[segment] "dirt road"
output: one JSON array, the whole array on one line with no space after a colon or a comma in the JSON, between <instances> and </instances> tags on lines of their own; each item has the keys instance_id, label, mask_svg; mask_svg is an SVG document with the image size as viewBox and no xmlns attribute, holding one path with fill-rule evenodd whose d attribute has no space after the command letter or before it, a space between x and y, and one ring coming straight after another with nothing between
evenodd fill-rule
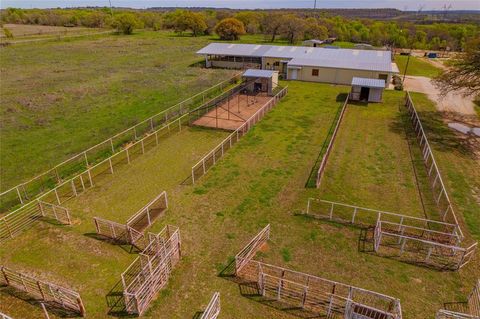
<instances>
[{"instance_id":1,"label":"dirt road","mask_svg":"<svg viewBox=\"0 0 480 319\"><path fill-rule=\"evenodd\" d=\"M441 96L439 91L432 83L430 78L418 76L407 76L404 85L405 90L416 92L425 93L431 100L435 102L438 110L446 112L458 113L469 116L477 114L474 109L473 98L471 97L464 97L460 94L453 93L449 93L445 96Z\"/></svg>"}]
</instances>

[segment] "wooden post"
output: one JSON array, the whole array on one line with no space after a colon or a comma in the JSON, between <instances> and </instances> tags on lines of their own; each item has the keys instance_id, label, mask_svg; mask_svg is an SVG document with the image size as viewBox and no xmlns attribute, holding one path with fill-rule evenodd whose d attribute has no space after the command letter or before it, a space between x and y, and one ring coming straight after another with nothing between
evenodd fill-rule
<instances>
[{"instance_id":1,"label":"wooden post","mask_svg":"<svg viewBox=\"0 0 480 319\"><path fill-rule=\"evenodd\" d=\"M72 178L71 183L72 189L75 197L76 197L78 196L75 185L74 186L74 181Z\"/></svg>"},{"instance_id":2,"label":"wooden post","mask_svg":"<svg viewBox=\"0 0 480 319\"><path fill-rule=\"evenodd\" d=\"M113 155L115 152L112 138L110 138L110 141L112 153Z\"/></svg>"},{"instance_id":3,"label":"wooden post","mask_svg":"<svg viewBox=\"0 0 480 319\"><path fill-rule=\"evenodd\" d=\"M143 139L141 140L142 154L146 153L145 152L144 145L144 140Z\"/></svg>"},{"instance_id":4,"label":"wooden post","mask_svg":"<svg viewBox=\"0 0 480 319\"><path fill-rule=\"evenodd\" d=\"M130 163L129 148L126 148L127 160L128 164L130 164Z\"/></svg>"},{"instance_id":5,"label":"wooden post","mask_svg":"<svg viewBox=\"0 0 480 319\"><path fill-rule=\"evenodd\" d=\"M24 203L20 192L18 187L16 187L17 194L19 198L21 204L23 205Z\"/></svg>"},{"instance_id":6,"label":"wooden post","mask_svg":"<svg viewBox=\"0 0 480 319\"><path fill-rule=\"evenodd\" d=\"M114 174L113 167L111 159L111 157L109 157L109 162L110 166L111 174Z\"/></svg>"},{"instance_id":7,"label":"wooden post","mask_svg":"<svg viewBox=\"0 0 480 319\"><path fill-rule=\"evenodd\" d=\"M58 204L60 205L61 204L59 196L57 190L57 188L54 189L54 190Z\"/></svg>"},{"instance_id":8,"label":"wooden post","mask_svg":"<svg viewBox=\"0 0 480 319\"><path fill-rule=\"evenodd\" d=\"M93 187L93 180L91 174L90 169L88 169L87 172L88 173L91 187Z\"/></svg>"}]
</instances>

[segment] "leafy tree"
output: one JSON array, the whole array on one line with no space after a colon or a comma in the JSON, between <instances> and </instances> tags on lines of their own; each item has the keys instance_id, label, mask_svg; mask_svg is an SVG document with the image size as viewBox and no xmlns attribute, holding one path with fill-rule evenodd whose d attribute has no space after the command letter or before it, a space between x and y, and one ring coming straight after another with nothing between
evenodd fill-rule
<instances>
[{"instance_id":1,"label":"leafy tree","mask_svg":"<svg viewBox=\"0 0 480 319\"><path fill-rule=\"evenodd\" d=\"M240 35L246 34L245 28L243 23L237 19L233 18L227 18L222 20L217 24L215 28L215 32L219 35L222 40L238 40Z\"/></svg>"},{"instance_id":2,"label":"leafy tree","mask_svg":"<svg viewBox=\"0 0 480 319\"><path fill-rule=\"evenodd\" d=\"M13 34L8 28L4 27L3 26L3 31L7 39L12 39L14 37Z\"/></svg>"},{"instance_id":3,"label":"leafy tree","mask_svg":"<svg viewBox=\"0 0 480 319\"><path fill-rule=\"evenodd\" d=\"M259 32L260 28L260 24L262 19L262 14L252 11L242 11L238 13L233 17L241 21L244 25L247 33L251 34L255 34Z\"/></svg>"},{"instance_id":4,"label":"leafy tree","mask_svg":"<svg viewBox=\"0 0 480 319\"><path fill-rule=\"evenodd\" d=\"M197 36L204 33L208 28L206 23L205 16L201 13L195 13L191 11L185 10L178 10L173 17L171 24L175 31L176 32L181 34L186 31L191 31L193 36Z\"/></svg>"},{"instance_id":5,"label":"leafy tree","mask_svg":"<svg viewBox=\"0 0 480 319\"><path fill-rule=\"evenodd\" d=\"M467 46L466 52L456 57L453 61L450 68L434 79L436 86L441 90L442 94L454 91L461 91L465 96L472 95L480 95L480 39L476 39L469 43Z\"/></svg>"},{"instance_id":6,"label":"leafy tree","mask_svg":"<svg viewBox=\"0 0 480 319\"><path fill-rule=\"evenodd\" d=\"M284 38L288 40L292 44L296 43L300 39L304 36L305 31L306 27L305 20L298 17L292 14L293 15L285 15L283 23L281 27L281 32Z\"/></svg>"},{"instance_id":7,"label":"leafy tree","mask_svg":"<svg viewBox=\"0 0 480 319\"><path fill-rule=\"evenodd\" d=\"M130 13L125 13L121 14L118 14L113 21L112 26L117 29L117 31L122 33L128 35L132 34L134 29L137 28L142 28L143 26L141 22L134 15Z\"/></svg>"},{"instance_id":8,"label":"leafy tree","mask_svg":"<svg viewBox=\"0 0 480 319\"><path fill-rule=\"evenodd\" d=\"M284 18L283 20L283 15L276 13L270 13L263 17L261 24L261 28L264 34L269 36L270 38L270 42L274 42L277 36L280 34L281 28L283 24Z\"/></svg>"},{"instance_id":9,"label":"leafy tree","mask_svg":"<svg viewBox=\"0 0 480 319\"><path fill-rule=\"evenodd\" d=\"M306 25L304 37L306 39L324 39L328 38L328 29L324 26L320 25L316 19L314 18L310 18L306 19Z\"/></svg>"}]
</instances>

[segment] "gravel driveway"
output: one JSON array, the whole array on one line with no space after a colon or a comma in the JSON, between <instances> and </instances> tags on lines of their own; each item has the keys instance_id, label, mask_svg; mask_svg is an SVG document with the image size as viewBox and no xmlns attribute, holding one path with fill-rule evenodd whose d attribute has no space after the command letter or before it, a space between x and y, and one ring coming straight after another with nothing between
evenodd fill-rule
<instances>
[{"instance_id":1,"label":"gravel driveway","mask_svg":"<svg viewBox=\"0 0 480 319\"><path fill-rule=\"evenodd\" d=\"M405 90L416 92L425 93L431 100L435 102L438 110L443 111L457 113L464 115L475 115L476 113L474 109L473 98L471 97L463 97L461 94L449 93L445 96L440 96L440 92L432 83L431 79L427 77L417 76L406 76L404 86Z\"/></svg>"}]
</instances>

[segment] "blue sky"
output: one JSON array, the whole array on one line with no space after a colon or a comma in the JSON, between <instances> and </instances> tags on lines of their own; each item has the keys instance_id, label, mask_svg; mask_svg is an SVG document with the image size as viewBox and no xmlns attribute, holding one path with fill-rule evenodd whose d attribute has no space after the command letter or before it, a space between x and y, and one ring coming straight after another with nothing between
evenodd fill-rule
<instances>
[{"instance_id":1,"label":"blue sky","mask_svg":"<svg viewBox=\"0 0 480 319\"><path fill-rule=\"evenodd\" d=\"M243 8L282 8L287 7L292 8L296 7L298 8L313 7L314 0L261 0L172 0L111 0L114 6L122 6L127 7L142 8L158 6L197 6ZM446 4L451 4L453 10L460 10L464 9L475 10L480 10L480 0L382 0L352 0L348 1L344 0L317 0L317 7L322 8L397 8L403 10L417 10L420 5L425 5L425 10L430 10L434 9L439 10ZM87 6L103 6L108 5L108 0L5 0L1 0L1 7L41 8L58 7Z\"/></svg>"}]
</instances>

